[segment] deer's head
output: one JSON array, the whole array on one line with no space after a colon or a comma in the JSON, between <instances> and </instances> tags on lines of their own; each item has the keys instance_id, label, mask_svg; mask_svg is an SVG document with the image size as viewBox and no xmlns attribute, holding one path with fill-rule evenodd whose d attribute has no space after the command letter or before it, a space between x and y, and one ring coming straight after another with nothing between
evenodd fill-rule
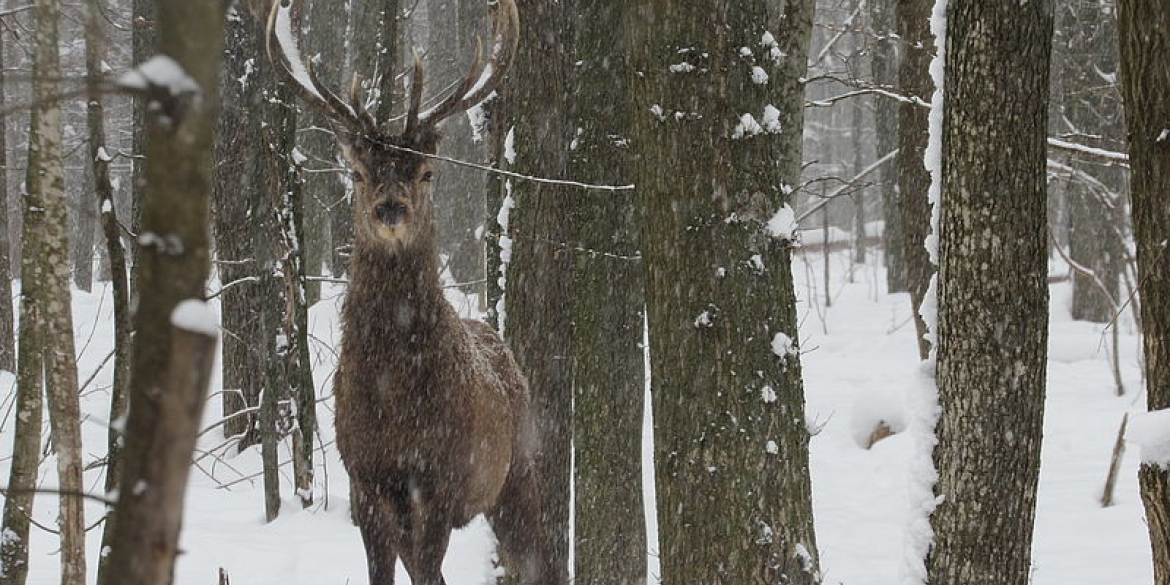
<instances>
[{"instance_id":1,"label":"deer's head","mask_svg":"<svg viewBox=\"0 0 1170 585\"><path fill-rule=\"evenodd\" d=\"M290 0L274 0L267 24L266 45L268 56L282 82L290 86L308 106L323 113L333 126L343 154L352 170L355 187L355 232L358 238L396 250L407 245L432 227L431 177L430 156L436 154L441 135L437 126L446 118L463 112L481 103L501 85L515 55L518 38L518 15L514 0L498 0L493 7L492 48L487 62L482 60L482 50L478 47L468 74L453 92L433 106L424 109L422 104L423 70L420 59L415 55L408 109L400 129L395 133L387 127L388 120L378 121L365 107L355 74L347 102L321 83L311 61L302 60L296 38L300 36L292 24Z\"/></svg>"}]
</instances>

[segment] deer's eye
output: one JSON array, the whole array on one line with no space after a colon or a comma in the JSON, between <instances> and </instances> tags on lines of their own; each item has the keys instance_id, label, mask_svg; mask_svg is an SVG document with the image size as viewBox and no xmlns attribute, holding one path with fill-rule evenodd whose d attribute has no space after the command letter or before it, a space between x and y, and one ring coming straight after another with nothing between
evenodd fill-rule
<instances>
[{"instance_id":1,"label":"deer's eye","mask_svg":"<svg viewBox=\"0 0 1170 585\"><path fill-rule=\"evenodd\" d=\"M364 180L360 172L354 171L351 174L351 178L354 183L360 183L364 181Z\"/></svg>"},{"instance_id":2,"label":"deer's eye","mask_svg":"<svg viewBox=\"0 0 1170 585\"><path fill-rule=\"evenodd\" d=\"M431 182L433 178L433 172L431 171L427 171L422 175L421 180L421 182Z\"/></svg>"}]
</instances>

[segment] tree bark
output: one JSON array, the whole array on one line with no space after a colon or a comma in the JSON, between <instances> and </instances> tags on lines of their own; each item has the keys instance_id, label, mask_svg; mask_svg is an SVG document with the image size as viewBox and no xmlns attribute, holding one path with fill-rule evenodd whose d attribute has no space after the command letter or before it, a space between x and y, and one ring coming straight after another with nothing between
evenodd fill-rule
<instances>
[{"instance_id":1,"label":"tree bark","mask_svg":"<svg viewBox=\"0 0 1170 585\"><path fill-rule=\"evenodd\" d=\"M638 585L646 582L646 544L641 455L644 390L642 267L638 252L637 208L633 192L578 191L569 193L573 244L572 276L573 420L575 538L574 542L575 582L579 585ZM575 126L579 128L570 162L575 180L605 184L629 184L634 163L629 143L633 112L628 32L622 27L622 12L605 0L579 0L573 86Z\"/></svg>"},{"instance_id":2,"label":"tree bark","mask_svg":"<svg viewBox=\"0 0 1170 585\"><path fill-rule=\"evenodd\" d=\"M21 362L21 369L41 369L49 412L60 490L61 581L63 585L85 585L85 574L83 501L75 495L83 491L81 454L80 415L72 322L67 204L62 150L63 123L60 103L36 107L30 122L29 160L26 184L26 211L24 220L25 266L32 269L21 276L29 288L22 293L36 308L36 320L29 325L38 329L36 336L42 344L40 354ZM40 104L59 92L60 66L58 24L60 5L57 0L37 0L34 11L36 39L33 60L33 103Z\"/></svg>"},{"instance_id":3,"label":"tree bark","mask_svg":"<svg viewBox=\"0 0 1170 585\"><path fill-rule=\"evenodd\" d=\"M809 457L791 259L791 226L768 225L800 180L805 72L814 5L812 1L727 0L699 3L676 0L642 0L632 4L625 23L634 35L635 151L641 153L633 175L641 198L652 382L658 515L663 583L820 583L812 514ZM767 74L768 83L756 83L761 77L753 66Z\"/></svg>"},{"instance_id":4,"label":"tree bark","mask_svg":"<svg viewBox=\"0 0 1170 585\"><path fill-rule=\"evenodd\" d=\"M1170 255L1165 239L1170 231L1170 210L1165 202L1170 188L1170 71L1158 64L1170 48L1170 3L1166 0L1123 0L1118 3L1122 90L1130 149L1132 219L1137 251L1137 260L1148 408L1152 410L1170 407L1170 378L1164 374L1170 369ZM1143 464L1139 473L1139 480L1153 552L1154 584L1163 585L1170 583L1170 471L1161 465Z\"/></svg>"},{"instance_id":5,"label":"tree bark","mask_svg":"<svg viewBox=\"0 0 1170 585\"><path fill-rule=\"evenodd\" d=\"M1044 0L1021 4L950 0L947 19L944 117L942 143L943 195L939 255L937 379L941 412L933 458L939 477L935 488L941 502L930 520L936 539L926 561L930 583L1028 584L1044 404L1048 307L1045 208L1047 99L1049 66L1053 20L1053 2Z\"/></svg>"},{"instance_id":6,"label":"tree bark","mask_svg":"<svg viewBox=\"0 0 1170 585\"><path fill-rule=\"evenodd\" d=\"M926 325L919 312L934 270L924 244L930 228L931 207L927 194L931 179L924 165L924 156L927 144L929 110L913 103L901 103L899 107L897 171L898 193L897 203L902 232L901 241L906 281L910 296L920 359L927 360L930 349ZM898 0L897 9L898 33L904 44L898 75L899 90L904 94L928 102L934 86L929 75L929 64L933 54L934 41L929 29L929 21L932 4L931 0Z\"/></svg>"},{"instance_id":7,"label":"tree bark","mask_svg":"<svg viewBox=\"0 0 1170 585\"><path fill-rule=\"evenodd\" d=\"M260 303L259 285L255 282L259 269L259 247L269 241L254 233L257 224L268 219L256 205L267 187L261 174L263 145L261 119L264 106L262 70L267 68L267 62L254 56L263 54L259 36L260 27L251 11L239 10L239 17L226 23L225 37L226 57L222 68L220 90L221 101L234 107L220 109L214 146L213 197L215 207L214 228L219 279L225 288L220 297L224 334L222 352L222 413L225 418L224 433L227 437L241 437L240 449L256 443L255 414L236 414L247 408L258 406L263 379L259 375L262 352L258 346Z\"/></svg>"},{"instance_id":8,"label":"tree bark","mask_svg":"<svg viewBox=\"0 0 1170 585\"><path fill-rule=\"evenodd\" d=\"M12 280L12 260L10 252L9 196L7 168L8 164L7 127L8 116L0 111L0 189L3 193L0 197L0 369L12 372L16 372L16 354ZM5 100L6 76L4 68L8 63L4 53L6 40L5 35L0 35L0 102Z\"/></svg>"},{"instance_id":9,"label":"tree bark","mask_svg":"<svg viewBox=\"0 0 1170 585\"><path fill-rule=\"evenodd\" d=\"M898 172L896 159L893 164L884 165L879 174L879 185L882 201L884 228L884 256L887 269L887 291L891 293L908 291L903 250L905 245L899 210ZM872 47L872 69L875 83L901 91L898 82L899 55L896 25L896 6L899 0L873 0L870 9L871 28L877 38ZM874 123L876 156L883 156L898 147L899 106L897 101L878 96L874 101Z\"/></svg>"},{"instance_id":10,"label":"tree bark","mask_svg":"<svg viewBox=\"0 0 1170 585\"><path fill-rule=\"evenodd\" d=\"M147 156L143 183L140 282L142 292L135 318L136 331L124 467L120 484L114 542L110 552L110 582L122 585L155 585L172 581L187 478L214 355L214 337L172 325L172 316L179 301L202 298L209 268L208 221L211 186L212 135L218 106L218 80L226 3L162 0L158 4L160 51L174 59L200 88L201 99L190 99L155 90L150 96L167 115L151 115L147 120Z\"/></svg>"},{"instance_id":11,"label":"tree bark","mask_svg":"<svg viewBox=\"0 0 1170 585\"><path fill-rule=\"evenodd\" d=\"M510 191L516 207L510 211L509 235L512 241L512 260L507 269L505 334L528 381L541 445L535 461L542 498L541 531L558 572L552 582L567 583L568 575L572 413L571 274L572 255L566 245L570 238L568 208L569 195L564 187L513 180ZM518 51L505 90L507 97L507 124L514 136L515 158L509 169L522 174L567 179L572 128L568 103L573 1L554 3L535 0L518 0L517 5L523 20Z\"/></svg>"},{"instance_id":12,"label":"tree bark","mask_svg":"<svg viewBox=\"0 0 1170 585\"><path fill-rule=\"evenodd\" d=\"M105 116L101 95L96 91L96 85L101 78L102 46L101 14L98 0L87 0L85 4L86 34L86 70L91 89L87 111L87 122L89 133L89 156L91 161L105 244L106 255L109 263L114 315L114 367L107 442L105 490L109 495L116 492L121 472L122 449L124 442L122 428L128 409L131 346L132 342L126 255L121 238L121 230L114 203L114 190L110 175L109 155L106 151ZM106 510L106 520L102 528L102 551L113 544L116 510L110 505ZM96 585L109 585L109 555L98 554Z\"/></svg>"}]
</instances>

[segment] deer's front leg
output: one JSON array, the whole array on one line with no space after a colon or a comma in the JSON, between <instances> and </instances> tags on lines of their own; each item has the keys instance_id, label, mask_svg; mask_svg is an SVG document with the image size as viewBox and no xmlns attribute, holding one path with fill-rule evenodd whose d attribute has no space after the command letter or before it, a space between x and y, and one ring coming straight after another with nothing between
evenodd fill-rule
<instances>
[{"instance_id":1,"label":"deer's front leg","mask_svg":"<svg viewBox=\"0 0 1170 585\"><path fill-rule=\"evenodd\" d=\"M403 541L403 533L402 521L394 503L378 490L355 482L353 493L353 516L359 526L366 554L369 579L369 585L393 585L395 577L395 568L398 557L398 551Z\"/></svg>"},{"instance_id":2,"label":"deer's front leg","mask_svg":"<svg viewBox=\"0 0 1170 585\"><path fill-rule=\"evenodd\" d=\"M439 501L432 489L412 484L409 505L409 545L402 551L404 563L415 585L447 585L441 573L443 559L447 550L452 529L451 516L448 503Z\"/></svg>"}]
</instances>

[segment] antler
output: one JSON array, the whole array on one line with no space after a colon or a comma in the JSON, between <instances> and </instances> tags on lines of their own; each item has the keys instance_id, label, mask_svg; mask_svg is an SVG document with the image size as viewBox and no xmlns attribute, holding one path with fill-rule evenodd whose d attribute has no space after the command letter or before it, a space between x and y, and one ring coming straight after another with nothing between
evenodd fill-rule
<instances>
[{"instance_id":1,"label":"antler","mask_svg":"<svg viewBox=\"0 0 1170 585\"><path fill-rule=\"evenodd\" d=\"M312 107L321 111L335 123L354 133L368 133L374 130L373 120L359 101L355 101L356 107L347 104L320 82L312 62L302 60L298 40L301 31L293 29L291 14L291 0L277 0L273 0L266 27L266 48L268 59L273 65L281 81L296 91L299 97ZM288 6L281 5L288 1Z\"/></svg>"},{"instance_id":2,"label":"antler","mask_svg":"<svg viewBox=\"0 0 1170 585\"><path fill-rule=\"evenodd\" d=\"M489 60L481 64L482 46L478 42L471 68L467 76L454 91L438 104L420 113L423 76L421 63L416 55L405 135L412 136L422 128L432 128L445 119L457 113L465 111L481 103L500 86L510 67L515 56L519 37L519 19L515 0L498 0L493 9L492 50Z\"/></svg>"}]
</instances>

